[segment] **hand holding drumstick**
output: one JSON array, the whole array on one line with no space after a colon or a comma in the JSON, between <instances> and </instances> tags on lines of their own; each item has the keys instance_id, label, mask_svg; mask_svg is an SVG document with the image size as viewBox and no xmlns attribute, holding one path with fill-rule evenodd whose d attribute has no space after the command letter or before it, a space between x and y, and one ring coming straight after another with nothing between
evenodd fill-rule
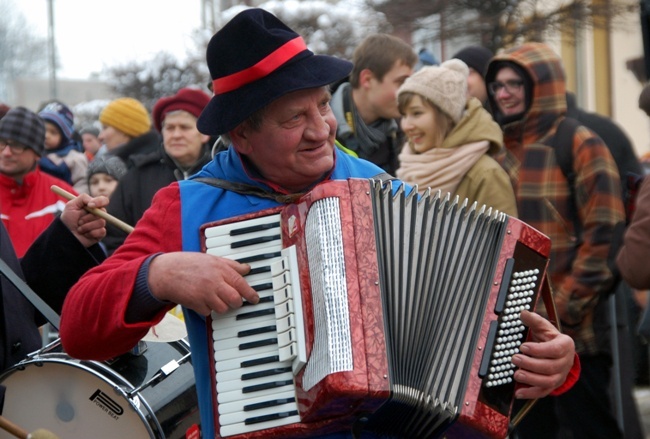
<instances>
[{"instance_id":1,"label":"hand holding drumstick","mask_svg":"<svg viewBox=\"0 0 650 439\"><path fill-rule=\"evenodd\" d=\"M3 430L20 439L58 439L58 436L51 432L47 430L41 429L36 430L33 432L29 433L25 430L7 419L1 416L0 417L0 428Z\"/></svg>"},{"instance_id":2,"label":"hand holding drumstick","mask_svg":"<svg viewBox=\"0 0 650 439\"><path fill-rule=\"evenodd\" d=\"M105 220L109 223L117 227L125 232L129 234L133 231L133 227L129 225L117 218L113 216L102 210L86 206L84 209L89 212ZM73 194L63 189L56 185L52 185L51 190L55 193L69 200L76 198Z\"/></svg>"}]
</instances>

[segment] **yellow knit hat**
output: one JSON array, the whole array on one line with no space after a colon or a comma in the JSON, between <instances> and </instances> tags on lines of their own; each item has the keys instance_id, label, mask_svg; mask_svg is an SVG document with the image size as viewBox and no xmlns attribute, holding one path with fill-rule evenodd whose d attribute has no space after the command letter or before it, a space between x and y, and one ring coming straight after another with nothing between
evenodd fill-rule
<instances>
[{"instance_id":1,"label":"yellow knit hat","mask_svg":"<svg viewBox=\"0 0 650 439\"><path fill-rule=\"evenodd\" d=\"M100 113L99 120L103 125L110 126L118 130L131 137L138 137L150 131L151 127L151 120L147 110L141 102L132 98L126 97L111 101Z\"/></svg>"}]
</instances>

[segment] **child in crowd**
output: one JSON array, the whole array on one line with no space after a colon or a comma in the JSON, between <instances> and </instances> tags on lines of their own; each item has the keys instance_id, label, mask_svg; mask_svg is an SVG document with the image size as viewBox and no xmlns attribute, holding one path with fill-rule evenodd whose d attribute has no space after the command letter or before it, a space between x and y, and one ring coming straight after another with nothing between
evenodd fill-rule
<instances>
[{"instance_id":1,"label":"child in crowd","mask_svg":"<svg viewBox=\"0 0 650 439\"><path fill-rule=\"evenodd\" d=\"M503 147L503 137L501 129L477 98L467 99L467 80L469 73L468 65L457 59L453 59L436 66L424 67L407 79L398 91L398 106L402 116L401 127L408 139L399 156L400 166L395 175L406 182L419 185L420 191L429 188L459 196L461 201L467 198L470 204L477 201L479 207L483 205L517 217L516 200L509 176L491 156Z\"/></svg>"},{"instance_id":2,"label":"child in crowd","mask_svg":"<svg viewBox=\"0 0 650 439\"><path fill-rule=\"evenodd\" d=\"M120 179L127 171L127 167L120 158L113 156L100 156L88 164L87 179L89 190L89 194L94 197L102 195L110 198L112 194L117 186Z\"/></svg>"},{"instance_id":3,"label":"child in crowd","mask_svg":"<svg viewBox=\"0 0 650 439\"><path fill-rule=\"evenodd\" d=\"M89 126L81 129L79 133L81 137L83 149L88 161L92 161L97 155L102 145L101 141L99 139L99 134L100 130L93 126Z\"/></svg>"},{"instance_id":4,"label":"child in crowd","mask_svg":"<svg viewBox=\"0 0 650 439\"><path fill-rule=\"evenodd\" d=\"M39 162L41 169L45 172L71 184L78 193L88 193L86 174L88 163L86 156L77 149L77 145L73 138L74 126L74 116L70 109L64 104L57 102L47 104L38 114L45 122L46 133L45 138L45 151Z\"/></svg>"}]
</instances>

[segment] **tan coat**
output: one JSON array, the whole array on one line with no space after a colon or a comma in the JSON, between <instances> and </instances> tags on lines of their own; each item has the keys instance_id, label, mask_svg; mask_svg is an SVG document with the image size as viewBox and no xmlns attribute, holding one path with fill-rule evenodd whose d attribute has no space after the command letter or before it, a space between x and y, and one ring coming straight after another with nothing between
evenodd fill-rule
<instances>
[{"instance_id":1,"label":"tan coat","mask_svg":"<svg viewBox=\"0 0 650 439\"><path fill-rule=\"evenodd\" d=\"M650 177L645 177L639 189L636 201L636 209L624 236L624 241L616 260L618 268L622 276L633 288L642 289L650 289L650 271L648 262L650 259Z\"/></svg>"},{"instance_id":2,"label":"tan coat","mask_svg":"<svg viewBox=\"0 0 650 439\"><path fill-rule=\"evenodd\" d=\"M502 131L477 99L473 98L468 101L465 113L459 122L444 140L440 148L434 148L419 154L414 153L409 146L405 145L400 156L401 165L396 174L399 179L411 184L416 184L423 190L428 187L450 193L454 196L458 195L461 200L467 199L470 204L476 202L479 207L483 205L516 217L517 209L515 194L509 176L492 156L502 148Z\"/></svg>"}]
</instances>

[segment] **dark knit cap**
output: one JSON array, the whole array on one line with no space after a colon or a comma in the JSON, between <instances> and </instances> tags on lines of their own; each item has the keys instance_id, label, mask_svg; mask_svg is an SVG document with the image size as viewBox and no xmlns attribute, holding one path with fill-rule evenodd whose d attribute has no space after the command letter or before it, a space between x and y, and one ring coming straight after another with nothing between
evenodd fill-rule
<instances>
[{"instance_id":1,"label":"dark knit cap","mask_svg":"<svg viewBox=\"0 0 650 439\"><path fill-rule=\"evenodd\" d=\"M94 136L94 137L98 137L100 132L101 131L97 128L93 126L86 126L79 130L79 134L81 135L86 134L90 134Z\"/></svg>"},{"instance_id":2,"label":"dark knit cap","mask_svg":"<svg viewBox=\"0 0 650 439\"><path fill-rule=\"evenodd\" d=\"M459 59L483 76L485 75L489 62L494 55L489 49L481 46L467 46L456 53L452 58Z\"/></svg>"},{"instance_id":3,"label":"dark knit cap","mask_svg":"<svg viewBox=\"0 0 650 439\"><path fill-rule=\"evenodd\" d=\"M59 102L51 102L44 107L39 113L39 116L45 121L55 124L58 128L64 138L61 145L67 145L72 138L74 130L74 116L71 110L65 105Z\"/></svg>"},{"instance_id":4,"label":"dark knit cap","mask_svg":"<svg viewBox=\"0 0 650 439\"><path fill-rule=\"evenodd\" d=\"M87 173L88 181L92 175L99 173L105 173L118 180L127 173L127 168L123 161L117 156L106 155L95 158L88 164Z\"/></svg>"},{"instance_id":5,"label":"dark knit cap","mask_svg":"<svg viewBox=\"0 0 650 439\"><path fill-rule=\"evenodd\" d=\"M12 140L21 144L33 150L40 156L44 148L45 134L45 127L43 119L35 113L24 107L14 107L8 111L6 115L0 120L0 139Z\"/></svg>"}]
</instances>

